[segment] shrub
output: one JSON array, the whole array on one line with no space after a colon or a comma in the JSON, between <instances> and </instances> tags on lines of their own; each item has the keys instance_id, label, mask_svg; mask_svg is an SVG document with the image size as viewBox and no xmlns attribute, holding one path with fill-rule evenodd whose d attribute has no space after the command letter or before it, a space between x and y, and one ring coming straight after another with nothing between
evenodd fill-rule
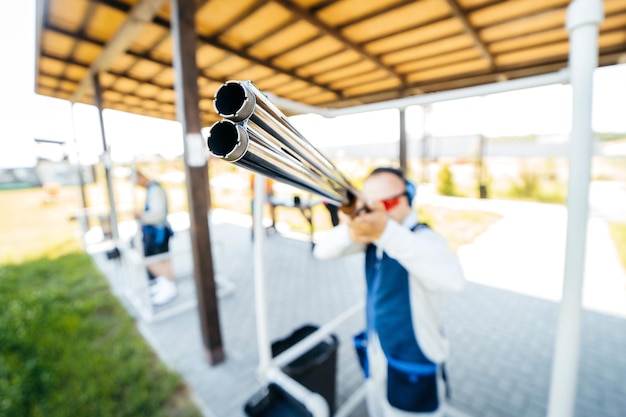
<instances>
[{"instance_id":1,"label":"shrub","mask_svg":"<svg viewBox=\"0 0 626 417\"><path fill-rule=\"evenodd\" d=\"M519 197L527 199L531 199L538 195L540 190L540 175L531 169L521 168L519 175L519 179L512 184L510 192L513 197Z\"/></svg>"},{"instance_id":2,"label":"shrub","mask_svg":"<svg viewBox=\"0 0 626 417\"><path fill-rule=\"evenodd\" d=\"M439 171L438 175L438 179L437 190L439 194L449 196L454 196L458 195L454 178L453 174L450 168L449 164L443 164Z\"/></svg>"},{"instance_id":3,"label":"shrub","mask_svg":"<svg viewBox=\"0 0 626 417\"><path fill-rule=\"evenodd\" d=\"M556 175L553 169L548 169L545 177L540 174L538 170L535 170L526 166L521 166L518 180L512 183L508 193L510 197L517 199L528 200L549 203L554 203L563 204L566 200L566 184L557 180Z\"/></svg>"}]
</instances>

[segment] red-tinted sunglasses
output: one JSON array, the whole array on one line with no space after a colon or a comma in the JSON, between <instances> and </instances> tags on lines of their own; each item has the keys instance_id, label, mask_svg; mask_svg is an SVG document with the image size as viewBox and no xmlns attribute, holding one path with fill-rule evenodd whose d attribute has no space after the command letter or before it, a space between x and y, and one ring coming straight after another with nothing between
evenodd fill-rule
<instances>
[{"instance_id":1,"label":"red-tinted sunglasses","mask_svg":"<svg viewBox=\"0 0 626 417\"><path fill-rule=\"evenodd\" d=\"M390 211L396 207L400 203L400 199L404 196L406 195L406 191L400 194L380 201L384 206L385 207L385 211Z\"/></svg>"}]
</instances>

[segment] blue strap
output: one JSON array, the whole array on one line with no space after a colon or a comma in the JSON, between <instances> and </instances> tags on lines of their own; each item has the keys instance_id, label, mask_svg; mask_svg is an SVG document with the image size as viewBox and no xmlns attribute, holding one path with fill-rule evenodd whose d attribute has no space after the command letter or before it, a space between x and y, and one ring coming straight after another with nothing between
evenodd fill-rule
<instances>
[{"instance_id":1,"label":"blue strap","mask_svg":"<svg viewBox=\"0 0 626 417\"><path fill-rule=\"evenodd\" d=\"M393 358L385 353L385 356L389 365L395 369L407 375L412 382L416 382L419 378L420 375L434 375L437 371L437 365L435 364L409 362ZM376 258L373 275L373 287L368 296L370 299L368 303L369 307L369 310L373 310L377 287L380 283L380 279L381 259ZM409 229L414 232L424 228L430 228L426 223L418 223ZM367 313L369 317L368 324L375 328L373 311L368 311ZM362 340L357 340L366 346L367 340ZM373 245L368 250L376 250ZM355 339L355 344L358 342Z\"/></svg>"},{"instance_id":2,"label":"blue strap","mask_svg":"<svg viewBox=\"0 0 626 417\"><path fill-rule=\"evenodd\" d=\"M423 364L408 362L396 359L389 356L386 356L388 363L394 368L404 373L411 375L431 375L437 372L437 366L434 364Z\"/></svg>"},{"instance_id":3,"label":"blue strap","mask_svg":"<svg viewBox=\"0 0 626 417\"><path fill-rule=\"evenodd\" d=\"M430 228L430 226L426 223L419 223L410 228L411 231L414 232L418 230L426 228Z\"/></svg>"},{"instance_id":4,"label":"blue strap","mask_svg":"<svg viewBox=\"0 0 626 417\"><path fill-rule=\"evenodd\" d=\"M155 239L156 243L160 244L164 242L165 240L165 238L166 228L162 227L158 227L160 228L156 228L156 237Z\"/></svg>"},{"instance_id":5,"label":"blue strap","mask_svg":"<svg viewBox=\"0 0 626 417\"><path fill-rule=\"evenodd\" d=\"M359 362L364 373L365 378L369 378L369 364L367 355L368 341L368 336L366 330L352 337Z\"/></svg>"}]
</instances>

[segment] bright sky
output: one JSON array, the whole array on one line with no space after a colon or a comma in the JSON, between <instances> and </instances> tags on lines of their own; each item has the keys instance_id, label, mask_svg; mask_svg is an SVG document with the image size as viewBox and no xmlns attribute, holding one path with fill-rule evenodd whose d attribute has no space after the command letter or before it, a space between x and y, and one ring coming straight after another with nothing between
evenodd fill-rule
<instances>
[{"instance_id":1,"label":"bright sky","mask_svg":"<svg viewBox=\"0 0 626 417\"><path fill-rule=\"evenodd\" d=\"M102 148L95 107L76 104L74 111L75 129L72 125L70 102L34 95L35 0L20 0L11 3L11 14L0 14L0 53L9 59L0 66L1 78L5 84L0 85L0 167L34 166L37 149L33 137L71 142L76 136L83 163L95 162ZM434 104L426 128L435 136L469 135L479 133L489 136L564 133L569 132L571 121L571 90L569 86L556 85L507 93ZM105 110L104 115L107 139L111 147L114 160L130 160L134 154L147 154L160 153L170 157L180 155L183 149L181 130L179 123ZM315 146L353 142L396 141L399 136L398 112L393 109L372 114L363 114L327 119L311 115L294 117L293 122ZM626 64L596 70L595 80L593 126L597 132L626 132ZM422 108L410 108L407 113L411 137L420 137L424 126Z\"/></svg>"}]
</instances>

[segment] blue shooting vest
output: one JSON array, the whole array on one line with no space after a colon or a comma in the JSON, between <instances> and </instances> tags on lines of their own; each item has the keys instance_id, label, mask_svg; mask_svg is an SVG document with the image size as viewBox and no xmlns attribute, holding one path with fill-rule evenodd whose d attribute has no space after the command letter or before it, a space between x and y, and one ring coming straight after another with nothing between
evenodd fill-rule
<instances>
[{"instance_id":1,"label":"blue shooting vest","mask_svg":"<svg viewBox=\"0 0 626 417\"><path fill-rule=\"evenodd\" d=\"M414 330L411 309L409 283L409 273L400 263L383 252L382 258L377 258L377 247L371 243L366 249L365 266L367 285L367 303L366 310L368 331L375 331L387 360L387 400L393 406L404 411L415 412L426 412L435 411L439 406L437 383L437 365L426 357L419 345ZM362 347L359 357L367 377L369 371ZM355 338L358 352L359 345L366 346L365 334L363 333ZM415 231L429 226L425 224L419 224L410 230Z\"/></svg>"},{"instance_id":2,"label":"blue shooting vest","mask_svg":"<svg viewBox=\"0 0 626 417\"><path fill-rule=\"evenodd\" d=\"M166 206L165 215L165 223L162 225L142 225L142 230L144 238L144 244L160 245L164 243L167 237L171 237L173 235L173 231L167 220L167 215L169 211L167 199L165 201ZM148 194L152 187L156 187L163 188L157 181L151 181L148 185L146 194ZM144 211L149 211L149 200L146 195L146 199Z\"/></svg>"}]
</instances>

